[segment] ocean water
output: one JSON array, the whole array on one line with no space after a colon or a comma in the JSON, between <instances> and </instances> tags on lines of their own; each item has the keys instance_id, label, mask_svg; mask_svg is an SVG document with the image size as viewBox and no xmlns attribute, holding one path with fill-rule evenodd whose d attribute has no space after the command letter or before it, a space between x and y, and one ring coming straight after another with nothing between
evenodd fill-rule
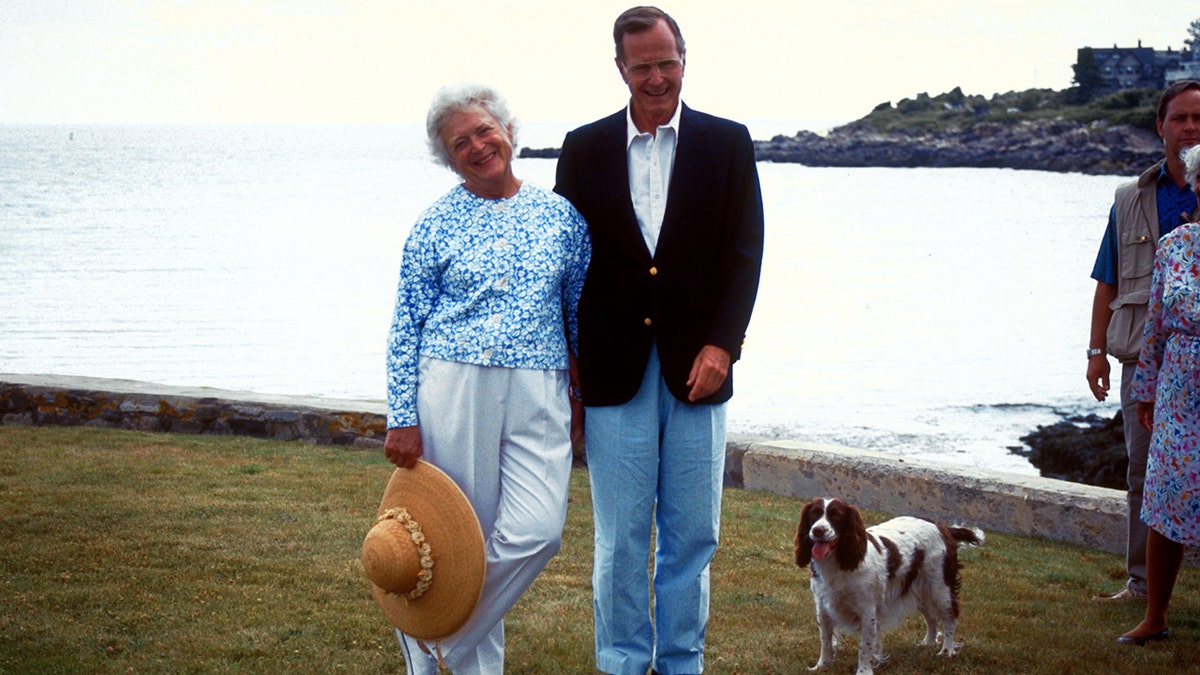
<instances>
[{"instance_id":1,"label":"ocean water","mask_svg":"<svg viewBox=\"0 0 1200 675\"><path fill-rule=\"evenodd\" d=\"M201 127L0 125L0 373L44 373L117 378L273 393L364 399L384 398L383 354L403 239L420 211L457 182L452 173L430 163L419 126L287 126ZM1093 282L1088 277L1115 186L1128 177L985 169L844 169L761 163L767 234L762 285L729 409L730 431L842 445L1032 475L1037 471L1011 450L1022 435L1070 414L1115 414L1115 402L1095 403L1085 387L1084 370ZM527 147L557 146L571 123L525 125L521 139ZM553 160L516 160L517 176L552 188ZM750 123L755 139L812 127L802 121L774 120Z\"/></svg>"}]
</instances>

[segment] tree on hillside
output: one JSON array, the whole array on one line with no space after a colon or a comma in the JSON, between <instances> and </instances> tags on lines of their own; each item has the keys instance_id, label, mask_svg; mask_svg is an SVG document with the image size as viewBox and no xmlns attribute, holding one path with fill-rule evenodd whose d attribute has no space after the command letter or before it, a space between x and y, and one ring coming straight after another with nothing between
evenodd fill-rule
<instances>
[{"instance_id":1,"label":"tree on hillside","mask_svg":"<svg viewBox=\"0 0 1200 675\"><path fill-rule=\"evenodd\" d=\"M1083 104L1093 99L1096 91L1102 84L1100 68L1094 56L1094 50L1090 47L1085 47L1078 50L1077 55L1077 63L1073 65L1075 87L1070 93L1070 103Z\"/></svg>"},{"instance_id":2,"label":"tree on hillside","mask_svg":"<svg viewBox=\"0 0 1200 675\"><path fill-rule=\"evenodd\" d=\"M1185 43L1190 51L1194 60L1200 57L1200 17L1191 22L1187 31L1189 36Z\"/></svg>"}]
</instances>

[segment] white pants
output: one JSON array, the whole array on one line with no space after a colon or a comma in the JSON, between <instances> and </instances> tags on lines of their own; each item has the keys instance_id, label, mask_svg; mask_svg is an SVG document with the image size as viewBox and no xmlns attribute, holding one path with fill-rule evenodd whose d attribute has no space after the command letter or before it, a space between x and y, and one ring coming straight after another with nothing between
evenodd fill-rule
<instances>
[{"instance_id":1,"label":"white pants","mask_svg":"<svg viewBox=\"0 0 1200 675\"><path fill-rule=\"evenodd\" d=\"M417 405L425 459L451 476L472 503L484 535L488 567L479 603L464 627L438 644L446 664L457 675L497 675L503 673L504 649L503 618L559 550L566 513L572 459L567 371L484 367L424 358L419 363ZM436 674L436 658L423 653L415 640L397 631L409 675Z\"/></svg>"}]
</instances>

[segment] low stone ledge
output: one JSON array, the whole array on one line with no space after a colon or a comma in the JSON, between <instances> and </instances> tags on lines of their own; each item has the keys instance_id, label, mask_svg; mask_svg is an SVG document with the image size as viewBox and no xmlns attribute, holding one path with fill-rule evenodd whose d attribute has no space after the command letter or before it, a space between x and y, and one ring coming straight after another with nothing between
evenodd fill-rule
<instances>
[{"instance_id":1,"label":"low stone ledge","mask_svg":"<svg viewBox=\"0 0 1200 675\"><path fill-rule=\"evenodd\" d=\"M261 438L364 448L381 448L386 434L386 412L383 402L280 396L206 388L177 387L114 379L0 374L0 426L14 425L35 426L84 426L192 434L243 435Z\"/></svg>"},{"instance_id":2,"label":"low stone ledge","mask_svg":"<svg viewBox=\"0 0 1200 675\"><path fill-rule=\"evenodd\" d=\"M806 500L818 496L839 496L865 509L971 525L994 531L1037 536L1117 553L1124 553L1125 492L1057 480L921 461L845 447L730 434L727 444L725 486L760 490ZM0 374L0 426L78 425L195 434L242 434L265 438L371 449L381 448L386 432L386 406L382 401L348 400L283 396L207 388L176 387L115 379ZM1188 549L1187 564L1200 565L1193 549Z\"/></svg>"},{"instance_id":3,"label":"low stone ledge","mask_svg":"<svg viewBox=\"0 0 1200 675\"><path fill-rule=\"evenodd\" d=\"M1117 553L1125 552L1126 505L1125 492L1063 481L973 468L931 463L857 449L803 442L771 441L754 443L744 451L739 461L744 487L807 500L816 497L840 497L864 509L928 518L949 524L963 524L1012 534L1031 535Z\"/></svg>"}]
</instances>

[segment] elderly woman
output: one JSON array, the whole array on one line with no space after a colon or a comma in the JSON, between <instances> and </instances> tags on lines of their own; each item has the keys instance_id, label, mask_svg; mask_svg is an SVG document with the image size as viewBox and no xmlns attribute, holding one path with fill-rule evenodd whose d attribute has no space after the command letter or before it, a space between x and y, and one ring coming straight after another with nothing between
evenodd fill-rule
<instances>
[{"instance_id":1,"label":"elderly woman","mask_svg":"<svg viewBox=\"0 0 1200 675\"><path fill-rule=\"evenodd\" d=\"M1132 630L1118 638L1118 642L1139 645L1168 638L1167 610L1182 559L1184 547L1200 545L1200 223L1193 222L1176 228L1160 240L1156 254L1143 344L1133 385L1133 398L1138 401L1138 421L1152 434L1148 460L1141 518L1149 527L1147 543L1147 606L1144 620ZM1200 197L1200 146L1192 147L1183 153L1186 181Z\"/></svg>"},{"instance_id":2,"label":"elderly woman","mask_svg":"<svg viewBox=\"0 0 1200 675\"><path fill-rule=\"evenodd\" d=\"M387 379L389 412L385 454L397 467L412 468L420 457L449 474L469 498L481 524L486 545L487 571L478 607L462 629L435 645L427 645L397 631L409 674L435 673L439 658L458 675L503 673L503 618L559 549L566 513L573 438L582 427L571 411L583 411L569 397L569 371L577 345L576 309L591 251L586 222L564 198L517 178L512 171L516 123L501 95L486 87L462 85L439 90L427 115L427 138L435 159L460 175L462 182L426 209L415 224L404 247L394 318L388 338Z\"/></svg>"}]
</instances>

